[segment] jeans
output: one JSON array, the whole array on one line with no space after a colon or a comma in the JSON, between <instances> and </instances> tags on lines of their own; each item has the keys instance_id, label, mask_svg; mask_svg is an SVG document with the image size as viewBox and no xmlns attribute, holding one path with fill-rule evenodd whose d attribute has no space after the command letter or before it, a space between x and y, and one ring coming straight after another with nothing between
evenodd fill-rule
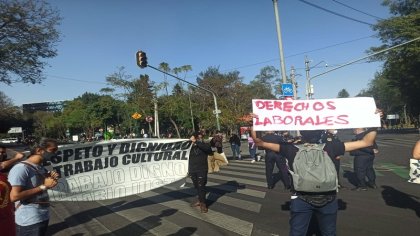
<instances>
[{"instance_id":1,"label":"jeans","mask_svg":"<svg viewBox=\"0 0 420 236\"><path fill-rule=\"evenodd\" d=\"M256 148L255 145L253 149L250 145L249 147L249 151L251 158L253 158L256 162L257 160L256 152Z\"/></svg>"},{"instance_id":2,"label":"jeans","mask_svg":"<svg viewBox=\"0 0 420 236\"><path fill-rule=\"evenodd\" d=\"M231 144L232 154L234 159L235 159L240 156L240 146L236 144Z\"/></svg>"},{"instance_id":3,"label":"jeans","mask_svg":"<svg viewBox=\"0 0 420 236\"><path fill-rule=\"evenodd\" d=\"M319 228L323 236L336 236L336 226L338 207L338 203L337 199L333 200L322 207L315 207L299 198L291 199L291 204L290 209L291 213L291 217L289 221L290 227L290 236L305 236L307 232L311 218L314 213L317 218Z\"/></svg>"},{"instance_id":4,"label":"jeans","mask_svg":"<svg viewBox=\"0 0 420 236\"><path fill-rule=\"evenodd\" d=\"M16 235L19 236L41 236L46 235L47 228L49 223L48 219L47 221L45 221L31 225L25 226L16 225Z\"/></svg>"}]
</instances>

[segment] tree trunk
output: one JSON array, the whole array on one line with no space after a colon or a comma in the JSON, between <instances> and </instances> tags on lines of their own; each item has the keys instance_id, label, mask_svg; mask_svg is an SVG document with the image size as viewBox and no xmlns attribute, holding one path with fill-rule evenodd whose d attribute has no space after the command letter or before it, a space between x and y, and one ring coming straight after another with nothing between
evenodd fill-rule
<instances>
[{"instance_id":1,"label":"tree trunk","mask_svg":"<svg viewBox=\"0 0 420 236\"><path fill-rule=\"evenodd\" d=\"M181 138L178 127L174 120L171 118L170 117L170 121L174 127L177 133L178 138Z\"/></svg>"}]
</instances>

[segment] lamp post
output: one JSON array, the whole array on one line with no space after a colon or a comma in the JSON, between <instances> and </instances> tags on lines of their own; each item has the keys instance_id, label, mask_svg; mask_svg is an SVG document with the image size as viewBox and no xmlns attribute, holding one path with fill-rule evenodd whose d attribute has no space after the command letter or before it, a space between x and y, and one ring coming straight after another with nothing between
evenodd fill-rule
<instances>
[{"instance_id":1,"label":"lamp post","mask_svg":"<svg viewBox=\"0 0 420 236\"><path fill-rule=\"evenodd\" d=\"M279 50L280 58L280 62L282 79L283 83L286 83L286 72L284 60L283 49L282 38L280 26L280 21L279 17L277 0L273 0L273 3L276 21L276 27L278 39Z\"/></svg>"},{"instance_id":2,"label":"lamp post","mask_svg":"<svg viewBox=\"0 0 420 236\"><path fill-rule=\"evenodd\" d=\"M305 61L306 79L306 98L307 100L312 98L313 92L313 85L312 87L311 82L310 73L309 75L310 70L314 68L320 64L322 63L326 63L325 66L328 66L326 62L324 61L322 61L311 67L309 67L309 61L306 55L305 57Z\"/></svg>"}]
</instances>

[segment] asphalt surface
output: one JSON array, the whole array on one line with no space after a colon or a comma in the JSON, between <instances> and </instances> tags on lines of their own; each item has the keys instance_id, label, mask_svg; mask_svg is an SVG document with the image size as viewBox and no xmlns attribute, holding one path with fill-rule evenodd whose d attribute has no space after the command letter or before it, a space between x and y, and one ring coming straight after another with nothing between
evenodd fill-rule
<instances>
[{"instance_id":1,"label":"asphalt surface","mask_svg":"<svg viewBox=\"0 0 420 236\"><path fill-rule=\"evenodd\" d=\"M290 193L284 189L279 181L273 190L266 189L264 161L252 163L248 156L247 146L244 142L241 149L245 160L233 160L218 173L209 174L208 190L209 212L204 214L189 205L196 200L191 181L187 179L185 187L181 187L184 181L179 182L157 189L136 195L113 200L89 202L53 202L51 209L51 217L48 235L202 235L252 235L259 236L288 235L289 227L288 223L289 215ZM409 160L414 143L420 138L418 133L384 133L378 135L377 141L380 151L375 160L378 188L362 192L352 191L354 179L352 168L353 158L346 154L342 159L341 182L346 188L339 191L339 210L337 226L337 235L352 236L357 235L366 236L370 235L391 236L400 235L409 236L420 235L420 185L407 183ZM352 134L347 131L340 132L339 137L343 140L351 140ZM228 156L231 152L229 144L225 143L225 152ZM316 232L316 222L314 222L311 232Z\"/></svg>"}]
</instances>

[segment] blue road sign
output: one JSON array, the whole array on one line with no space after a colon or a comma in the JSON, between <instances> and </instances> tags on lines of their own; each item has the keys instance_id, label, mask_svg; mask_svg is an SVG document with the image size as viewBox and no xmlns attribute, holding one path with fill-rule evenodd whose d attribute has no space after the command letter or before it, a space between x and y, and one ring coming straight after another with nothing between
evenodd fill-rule
<instances>
[{"instance_id":1,"label":"blue road sign","mask_svg":"<svg viewBox=\"0 0 420 236\"><path fill-rule=\"evenodd\" d=\"M288 96L292 97L294 96L293 89L293 85L290 83L285 83L287 84L282 84L282 88L283 96Z\"/></svg>"}]
</instances>

